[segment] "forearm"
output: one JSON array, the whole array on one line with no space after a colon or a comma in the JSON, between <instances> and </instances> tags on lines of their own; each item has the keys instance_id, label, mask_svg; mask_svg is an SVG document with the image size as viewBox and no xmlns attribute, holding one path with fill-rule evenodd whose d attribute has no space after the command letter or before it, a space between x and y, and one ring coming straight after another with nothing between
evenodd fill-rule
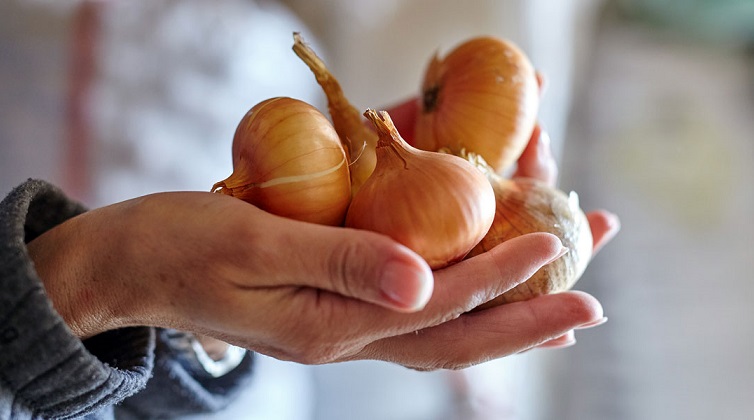
<instances>
[{"instance_id":1,"label":"forearm","mask_svg":"<svg viewBox=\"0 0 754 420\"><path fill-rule=\"evenodd\" d=\"M79 338L86 339L105 332L125 327L135 326L174 327L177 316L173 316L169 290L165 287L167 282L157 274L158 268L149 265L160 256L153 258L148 255L157 253L148 236L140 229L138 217L133 216L140 200L136 199L89 211L72 218L40 235L27 245L29 256L34 262L35 269L42 281L50 301L69 327Z\"/></svg>"},{"instance_id":2,"label":"forearm","mask_svg":"<svg viewBox=\"0 0 754 420\"><path fill-rule=\"evenodd\" d=\"M42 281L46 293L54 307L74 334L82 340L109 330L117 329L121 326L112 307L112 303L108 297L97 292L100 285L94 271L92 256L87 251L90 245L83 237L82 226L75 218L40 236L27 245L28 252L37 273Z\"/></svg>"}]
</instances>

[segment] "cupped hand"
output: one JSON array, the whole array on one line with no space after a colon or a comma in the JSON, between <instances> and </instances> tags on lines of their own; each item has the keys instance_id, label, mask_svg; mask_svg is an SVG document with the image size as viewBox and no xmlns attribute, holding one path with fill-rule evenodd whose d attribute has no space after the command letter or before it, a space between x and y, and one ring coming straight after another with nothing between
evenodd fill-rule
<instances>
[{"instance_id":1,"label":"cupped hand","mask_svg":"<svg viewBox=\"0 0 754 420\"><path fill-rule=\"evenodd\" d=\"M218 338L280 359L314 364L357 359L387 360L419 369L462 367L518 351L563 334L575 327L602 318L601 306L591 297L579 294L554 296L527 304L466 315L469 310L515 286L558 255L562 246L557 238L548 234L530 234L506 243L485 254L433 273L422 259L408 249L377 233L303 223L273 216L235 198L212 193L182 192L150 195L88 212L55 228L31 242L28 248L53 304L76 334L84 338L107 330L132 325L150 325L180 329Z\"/></svg>"}]
</instances>

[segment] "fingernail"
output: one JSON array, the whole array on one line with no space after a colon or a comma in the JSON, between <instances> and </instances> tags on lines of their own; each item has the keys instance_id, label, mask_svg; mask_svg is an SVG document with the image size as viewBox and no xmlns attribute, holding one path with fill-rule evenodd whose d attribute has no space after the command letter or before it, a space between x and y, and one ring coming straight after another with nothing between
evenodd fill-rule
<instances>
[{"instance_id":1,"label":"fingernail","mask_svg":"<svg viewBox=\"0 0 754 420\"><path fill-rule=\"evenodd\" d=\"M432 294L433 288L433 277L429 267L423 268L400 261L391 261L383 269L380 282L380 286L382 294L388 300L388 304L396 309L408 311L416 311L422 309L427 303Z\"/></svg>"},{"instance_id":2,"label":"fingernail","mask_svg":"<svg viewBox=\"0 0 754 420\"><path fill-rule=\"evenodd\" d=\"M560 349L570 347L575 345L576 343L576 338L572 338L567 341L562 342L555 344L548 344L546 343L542 345L538 346L538 348L551 349Z\"/></svg>"},{"instance_id":3,"label":"fingernail","mask_svg":"<svg viewBox=\"0 0 754 420\"><path fill-rule=\"evenodd\" d=\"M551 263L557 260L562 257L570 251L570 248L563 246L562 247L558 254L546 263L544 264L546 265Z\"/></svg>"},{"instance_id":4,"label":"fingernail","mask_svg":"<svg viewBox=\"0 0 754 420\"><path fill-rule=\"evenodd\" d=\"M592 321L584 324L578 327L575 328L579 329L583 329L592 328L603 324L607 322L608 318L606 317L602 317L602 318L595 321Z\"/></svg>"}]
</instances>

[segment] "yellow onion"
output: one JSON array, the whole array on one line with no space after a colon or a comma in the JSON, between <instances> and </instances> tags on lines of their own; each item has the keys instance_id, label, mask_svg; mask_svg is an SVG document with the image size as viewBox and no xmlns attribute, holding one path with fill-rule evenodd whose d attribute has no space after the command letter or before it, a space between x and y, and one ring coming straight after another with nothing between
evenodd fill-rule
<instances>
[{"instance_id":1,"label":"yellow onion","mask_svg":"<svg viewBox=\"0 0 754 420\"><path fill-rule=\"evenodd\" d=\"M373 110L367 110L365 115L376 127L379 139L376 149L377 162L373 173L353 198L346 217L345 226L374 231L387 235L418 253L434 270L461 260L486 234L493 220L495 211L494 193L484 174L464 159L447 154L418 150L407 144L401 137L387 112L378 113Z\"/></svg>"},{"instance_id":2,"label":"yellow onion","mask_svg":"<svg viewBox=\"0 0 754 420\"><path fill-rule=\"evenodd\" d=\"M586 216L580 207L578 196L575 192L566 193L535 179L522 177L507 179L498 175L480 158L471 153L466 157L486 173L495 193L496 203L496 214L491 227L483 239L467 256L471 257L483 253L508 240L524 234L536 232L546 232L556 235L569 250L565 255L538 270L530 279L485 304L481 308L512 302L526 300L539 295L561 292L570 289L578 280L585 270L591 258L593 249L593 240L590 227Z\"/></svg>"},{"instance_id":3,"label":"yellow onion","mask_svg":"<svg viewBox=\"0 0 754 420\"><path fill-rule=\"evenodd\" d=\"M236 197L274 214L298 220L329 225L342 225L350 200L350 181L346 156L338 136L329 120L314 107L300 100L284 97L275 97L256 104L243 118L236 129L232 145L233 173L226 179L215 184L212 191Z\"/></svg>"},{"instance_id":4,"label":"yellow onion","mask_svg":"<svg viewBox=\"0 0 754 420\"><path fill-rule=\"evenodd\" d=\"M335 129L340 137L349 158L352 191L353 195L372 173L376 163L375 151L378 135L365 124L361 112L348 101L339 83L315 52L305 43L299 33L294 33L294 44L293 49L296 54L310 69L326 95L329 112Z\"/></svg>"},{"instance_id":5,"label":"yellow onion","mask_svg":"<svg viewBox=\"0 0 754 420\"><path fill-rule=\"evenodd\" d=\"M481 155L496 172L501 173L510 167L524 150L534 127L539 104L538 82L535 70L526 55L510 42L493 37L477 37L462 43L441 59L436 55L432 58L426 70L421 91L421 109L416 123L414 145L420 149L434 151L446 147L456 154L463 150Z\"/></svg>"}]
</instances>

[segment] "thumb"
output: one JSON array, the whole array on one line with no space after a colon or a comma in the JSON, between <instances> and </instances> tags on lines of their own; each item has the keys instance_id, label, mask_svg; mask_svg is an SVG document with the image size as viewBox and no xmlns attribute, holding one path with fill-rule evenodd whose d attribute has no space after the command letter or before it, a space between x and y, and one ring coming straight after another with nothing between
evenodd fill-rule
<instances>
[{"instance_id":1,"label":"thumb","mask_svg":"<svg viewBox=\"0 0 754 420\"><path fill-rule=\"evenodd\" d=\"M295 223L288 224L294 227L295 238L287 240L288 255L302 256L288 266L297 283L303 285L325 290L403 312L413 312L423 309L431 297L434 286L433 274L428 264L416 253L386 236L372 232L345 228Z\"/></svg>"}]
</instances>

